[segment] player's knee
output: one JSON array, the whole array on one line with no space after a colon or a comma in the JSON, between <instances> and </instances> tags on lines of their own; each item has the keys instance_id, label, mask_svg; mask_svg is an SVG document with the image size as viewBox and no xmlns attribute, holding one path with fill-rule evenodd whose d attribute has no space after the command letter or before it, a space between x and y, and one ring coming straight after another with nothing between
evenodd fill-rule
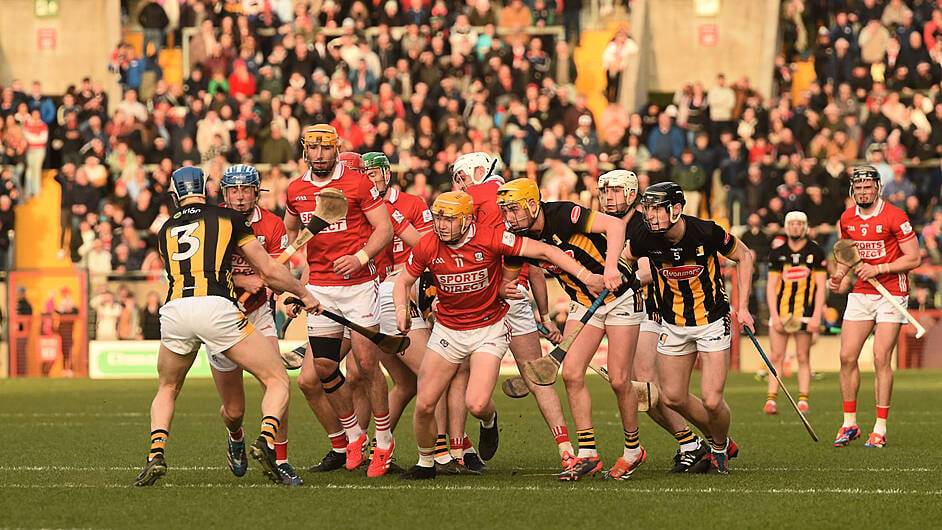
<instances>
[{"instance_id":1,"label":"player's knee","mask_svg":"<svg viewBox=\"0 0 942 530\"><path fill-rule=\"evenodd\" d=\"M316 373L316 369L310 370L306 370L302 369L298 377L298 386L306 398L316 397L323 393L323 388Z\"/></svg>"},{"instance_id":2,"label":"player's knee","mask_svg":"<svg viewBox=\"0 0 942 530\"><path fill-rule=\"evenodd\" d=\"M627 374L620 373L616 374L609 372L610 380L610 384L613 390L616 394L620 394L629 390L633 390L630 380Z\"/></svg>"},{"instance_id":3,"label":"player's knee","mask_svg":"<svg viewBox=\"0 0 942 530\"><path fill-rule=\"evenodd\" d=\"M661 391L661 401L670 408L676 410L683 408L687 401L688 395L686 392L674 391L662 388Z\"/></svg>"},{"instance_id":4,"label":"player's knee","mask_svg":"<svg viewBox=\"0 0 942 530\"><path fill-rule=\"evenodd\" d=\"M574 365L566 365L564 364L562 368L562 377L567 389L578 389L585 386L585 373L581 368Z\"/></svg>"},{"instance_id":5,"label":"player's knee","mask_svg":"<svg viewBox=\"0 0 942 530\"><path fill-rule=\"evenodd\" d=\"M356 358L357 371L359 372L359 376L365 381L371 380L375 376L378 363L373 359L369 357L363 358ZM350 361L348 358L348 364Z\"/></svg>"},{"instance_id":6,"label":"player's knee","mask_svg":"<svg viewBox=\"0 0 942 530\"><path fill-rule=\"evenodd\" d=\"M722 394L708 394L703 396L702 400L704 408L711 413L716 413L721 411L725 407L725 402Z\"/></svg>"},{"instance_id":7,"label":"player's knee","mask_svg":"<svg viewBox=\"0 0 942 530\"><path fill-rule=\"evenodd\" d=\"M338 363L341 361L341 350L342 338L322 337L309 337L309 342L311 346L313 358L316 360L324 359Z\"/></svg>"},{"instance_id":8,"label":"player's knee","mask_svg":"<svg viewBox=\"0 0 942 530\"><path fill-rule=\"evenodd\" d=\"M437 401L431 400L420 396L416 398L415 411L416 417L425 418L435 417L434 416Z\"/></svg>"},{"instance_id":9,"label":"player's knee","mask_svg":"<svg viewBox=\"0 0 942 530\"><path fill-rule=\"evenodd\" d=\"M328 394L335 392L341 388L345 382L345 378L338 365L333 372L324 377L321 377L320 379L324 392Z\"/></svg>"},{"instance_id":10,"label":"player's knee","mask_svg":"<svg viewBox=\"0 0 942 530\"><path fill-rule=\"evenodd\" d=\"M845 367L856 367L858 363L858 356L856 353L844 351L842 350L839 356L841 365Z\"/></svg>"},{"instance_id":11,"label":"player's knee","mask_svg":"<svg viewBox=\"0 0 942 530\"><path fill-rule=\"evenodd\" d=\"M481 418L486 414L488 410L489 396L485 396L480 398L470 398L466 399L466 406L470 414L476 417Z\"/></svg>"},{"instance_id":12,"label":"player's knee","mask_svg":"<svg viewBox=\"0 0 942 530\"><path fill-rule=\"evenodd\" d=\"M244 400L229 400L223 402L222 409L222 415L229 420L239 420L244 416L245 408Z\"/></svg>"}]
</instances>

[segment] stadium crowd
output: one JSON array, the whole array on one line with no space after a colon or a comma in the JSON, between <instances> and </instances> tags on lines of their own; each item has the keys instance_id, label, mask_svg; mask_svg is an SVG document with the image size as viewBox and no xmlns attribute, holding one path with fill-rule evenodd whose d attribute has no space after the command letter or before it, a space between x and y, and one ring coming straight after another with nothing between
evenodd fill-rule
<instances>
[{"instance_id":1,"label":"stadium crowd","mask_svg":"<svg viewBox=\"0 0 942 530\"><path fill-rule=\"evenodd\" d=\"M197 30L188 45L190 73L182 84L167 84L156 59L168 36L158 12L168 2L149 2L140 22L147 32L143 58L127 43L118 44L108 63L125 91L120 101L110 101L100 80L82 79L55 103L37 83L14 82L0 91L3 167L0 178L0 253L14 221L12 206L39 193L41 167L54 168L62 188L60 253L95 275L161 269L152 245L157 230L170 213L166 191L171 170L189 162L208 168L211 200L219 199L218 179L227 165L242 162L263 166L263 206L282 216L288 181L305 170L297 140L304 125L331 122L344 140L343 151L383 151L395 167L399 185L429 200L450 187L449 166L461 152L483 151L500 157L507 177L525 175L538 181L546 200L573 200L587 206L598 206L597 177L601 170L618 167L637 171L642 186L672 179L685 190L689 212L728 220L761 255L791 209L807 211L813 237L825 244L833 241L836 217L848 199L848 169L865 159L881 171L887 200L905 209L919 233L927 262L941 264L942 212L938 205L942 180L942 103L936 103L942 78L942 13L933 2L864 1L849 10L844 2L782 2L783 47L775 65L773 95L765 99L747 78L694 81L679 88L672 99L625 110L608 87L609 105L596 116L574 86L580 72L573 58L581 2L524 1L494 2L421 1L373 3L328 0L315 10L308 3L187 0L179 5L179 27ZM790 93L798 62L813 57L816 79L795 100ZM623 30L611 44L630 48L615 61L609 77L628 64L638 47ZM565 40L542 28L565 23Z\"/></svg>"}]
</instances>

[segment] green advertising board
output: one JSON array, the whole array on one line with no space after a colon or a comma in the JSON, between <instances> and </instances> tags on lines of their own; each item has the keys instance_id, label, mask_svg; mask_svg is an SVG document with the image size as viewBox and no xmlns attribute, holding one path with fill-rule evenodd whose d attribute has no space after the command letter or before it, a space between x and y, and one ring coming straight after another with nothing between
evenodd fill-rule
<instances>
[{"instance_id":1,"label":"green advertising board","mask_svg":"<svg viewBox=\"0 0 942 530\"><path fill-rule=\"evenodd\" d=\"M95 379L120 379L157 378L157 355L159 347L159 341L90 341L89 346L89 377ZM211 372L204 346L200 351L189 372L187 377L211 377ZM281 342L280 347L287 351L298 345L296 342Z\"/></svg>"}]
</instances>

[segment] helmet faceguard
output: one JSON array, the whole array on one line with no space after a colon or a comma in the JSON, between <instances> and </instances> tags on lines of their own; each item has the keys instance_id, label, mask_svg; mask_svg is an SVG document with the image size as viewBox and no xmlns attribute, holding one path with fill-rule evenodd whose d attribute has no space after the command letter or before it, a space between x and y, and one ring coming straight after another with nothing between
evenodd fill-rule
<instances>
[{"instance_id":1,"label":"helmet faceguard","mask_svg":"<svg viewBox=\"0 0 942 530\"><path fill-rule=\"evenodd\" d=\"M247 213L253 210L256 205L261 190L259 173L255 167L245 164L237 164L226 169L221 180L221 186L224 199L228 207L242 213ZM246 193L247 189L253 189L252 193Z\"/></svg>"},{"instance_id":2,"label":"helmet faceguard","mask_svg":"<svg viewBox=\"0 0 942 530\"><path fill-rule=\"evenodd\" d=\"M665 182L649 186L641 196L642 213L644 214L644 221L647 227L651 232L661 234L666 232L680 220L682 213L682 208L686 201L681 188L674 182ZM666 219L662 220L659 210L662 206L666 211ZM680 204L681 209L674 208Z\"/></svg>"},{"instance_id":3,"label":"helmet faceguard","mask_svg":"<svg viewBox=\"0 0 942 530\"><path fill-rule=\"evenodd\" d=\"M849 192L850 196L860 208L870 208L875 203L882 193L882 180L877 170L872 166L858 166L854 170L850 179L850 185Z\"/></svg>"},{"instance_id":4,"label":"helmet faceguard","mask_svg":"<svg viewBox=\"0 0 942 530\"><path fill-rule=\"evenodd\" d=\"M785 215L785 231L788 238L793 241L799 240L805 237L808 232L808 225L807 216L804 212L798 211L792 211Z\"/></svg>"},{"instance_id":5,"label":"helmet faceguard","mask_svg":"<svg viewBox=\"0 0 942 530\"><path fill-rule=\"evenodd\" d=\"M627 214L637 201L638 195L638 179L634 172L626 170L614 170L600 175L598 183L602 211L607 214L622 217Z\"/></svg>"},{"instance_id":6,"label":"helmet faceguard","mask_svg":"<svg viewBox=\"0 0 942 530\"><path fill-rule=\"evenodd\" d=\"M319 124L308 127L304 132L301 138L303 158L310 166L313 173L317 176L323 178L328 177L334 169L339 153L340 140L335 128L325 124ZM317 153L312 155L311 151Z\"/></svg>"},{"instance_id":7,"label":"helmet faceguard","mask_svg":"<svg viewBox=\"0 0 942 530\"><path fill-rule=\"evenodd\" d=\"M497 191L497 203L501 210L507 229L514 233L521 234L528 232L538 218L540 211L540 193L539 188L535 182L526 178L521 178L503 184Z\"/></svg>"},{"instance_id":8,"label":"helmet faceguard","mask_svg":"<svg viewBox=\"0 0 942 530\"><path fill-rule=\"evenodd\" d=\"M463 238L470 228L473 221L473 202L471 196L466 193L458 191L443 193L436 198L431 208L433 220L433 230L442 242L449 245L457 244Z\"/></svg>"},{"instance_id":9,"label":"helmet faceguard","mask_svg":"<svg viewBox=\"0 0 942 530\"><path fill-rule=\"evenodd\" d=\"M362 155L363 163L368 177L374 185L379 193L384 196L388 190L389 184L391 177L390 164L386 154L379 152L372 152Z\"/></svg>"}]
</instances>

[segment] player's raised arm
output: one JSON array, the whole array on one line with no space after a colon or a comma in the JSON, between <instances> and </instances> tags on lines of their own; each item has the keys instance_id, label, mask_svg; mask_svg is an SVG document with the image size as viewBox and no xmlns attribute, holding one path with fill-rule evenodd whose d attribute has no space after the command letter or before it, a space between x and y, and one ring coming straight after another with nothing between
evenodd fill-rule
<instances>
[{"instance_id":1,"label":"player's raised arm","mask_svg":"<svg viewBox=\"0 0 942 530\"><path fill-rule=\"evenodd\" d=\"M607 248L605 259L604 286L610 290L616 290L622 283L622 274L618 268L618 260L625 246L625 237L626 225L621 219L600 213L595 213L590 220L588 228L590 232L603 234L606 236Z\"/></svg>"},{"instance_id":2,"label":"player's raised arm","mask_svg":"<svg viewBox=\"0 0 942 530\"><path fill-rule=\"evenodd\" d=\"M597 296L608 284L601 275L593 274L585 267L564 252L560 248L527 238L522 238L519 255L527 258L545 261L549 262L559 267L569 275L584 283L593 295ZM621 284L621 272L617 270L617 259L618 253L616 253L616 271L618 275L616 286ZM622 227L622 236L624 231Z\"/></svg>"}]
</instances>

